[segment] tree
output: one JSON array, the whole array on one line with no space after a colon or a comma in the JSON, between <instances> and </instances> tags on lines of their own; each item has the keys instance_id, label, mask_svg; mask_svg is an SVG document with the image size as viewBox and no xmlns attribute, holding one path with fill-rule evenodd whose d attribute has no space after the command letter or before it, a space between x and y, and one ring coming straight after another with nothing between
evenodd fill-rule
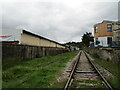
<instances>
[{"instance_id":1,"label":"tree","mask_svg":"<svg viewBox=\"0 0 120 90\"><path fill-rule=\"evenodd\" d=\"M85 45L85 46L89 47L90 43L91 42L89 41L94 42L94 37L93 37L91 32L86 32L82 37L82 41Z\"/></svg>"},{"instance_id":2,"label":"tree","mask_svg":"<svg viewBox=\"0 0 120 90\"><path fill-rule=\"evenodd\" d=\"M84 45L83 44L82 42L75 42L71 41L73 42L68 42L63 45L68 45L77 47L81 49L82 49Z\"/></svg>"}]
</instances>

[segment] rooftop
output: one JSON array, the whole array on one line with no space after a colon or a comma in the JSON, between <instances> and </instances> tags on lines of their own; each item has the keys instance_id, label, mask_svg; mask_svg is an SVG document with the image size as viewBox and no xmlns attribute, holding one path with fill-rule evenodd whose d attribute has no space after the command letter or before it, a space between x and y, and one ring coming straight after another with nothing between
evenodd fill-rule
<instances>
[{"instance_id":1,"label":"rooftop","mask_svg":"<svg viewBox=\"0 0 120 90\"><path fill-rule=\"evenodd\" d=\"M64 46L66 46L57 42L46 38L41 36L28 31L24 30L22 30L22 33L26 33L40 38L47 40L60 45Z\"/></svg>"},{"instance_id":2,"label":"rooftop","mask_svg":"<svg viewBox=\"0 0 120 90\"><path fill-rule=\"evenodd\" d=\"M116 24L120 24L118 21L114 21L104 20L100 23L94 24L96 25L104 23L111 23Z\"/></svg>"}]
</instances>

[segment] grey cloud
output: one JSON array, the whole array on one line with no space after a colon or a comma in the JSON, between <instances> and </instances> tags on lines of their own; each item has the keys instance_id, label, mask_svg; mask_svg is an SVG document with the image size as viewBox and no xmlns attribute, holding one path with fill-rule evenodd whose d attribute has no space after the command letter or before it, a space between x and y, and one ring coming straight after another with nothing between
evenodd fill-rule
<instances>
[{"instance_id":1,"label":"grey cloud","mask_svg":"<svg viewBox=\"0 0 120 90\"><path fill-rule=\"evenodd\" d=\"M3 30L9 29L16 30L16 28L21 26L27 29L40 35L59 42L68 42L73 40L76 41L80 41L80 39L83 33L88 32L88 31L93 33L93 25L105 19L110 20L117 20L117 2L103 2L87 3L83 3L84 5L80 4L77 8L67 6L66 3L60 2L62 3L50 2L41 2L37 3L4 3L3 6L3 14L2 22L3 20L2 26Z\"/></svg>"}]
</instances>

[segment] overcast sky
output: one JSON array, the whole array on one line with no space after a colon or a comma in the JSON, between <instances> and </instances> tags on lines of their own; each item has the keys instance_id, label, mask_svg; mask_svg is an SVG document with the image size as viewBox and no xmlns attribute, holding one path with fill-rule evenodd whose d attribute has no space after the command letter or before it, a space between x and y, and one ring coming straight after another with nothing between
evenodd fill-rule
<instances>
[{"instance_id":1,"label":"overcast sky","mask_svg":"<svg viewBox=\"0 0 120 90\"><path fill-rule=\"evenodd\" d=\"M93 34L93 25L97 23L101 22L104 20L111 20L115 21L118 20L118 1L120 0L112 0L108 2L99 2L94 0L93 2L89 2L85 0L55 0L38 0L30 0L29 2L21 1L17 2L16 0L12 0L12 2L7 1L9 0L4 0L2 3L2 28L3 32L9 32L9 30L13 30L14 31L20 29L18 28L22 28L32 32L58 42L63 43L71 41L79 41L81 40L81 36L86 32L92 32Z\"/></svg>"}]
</instances>

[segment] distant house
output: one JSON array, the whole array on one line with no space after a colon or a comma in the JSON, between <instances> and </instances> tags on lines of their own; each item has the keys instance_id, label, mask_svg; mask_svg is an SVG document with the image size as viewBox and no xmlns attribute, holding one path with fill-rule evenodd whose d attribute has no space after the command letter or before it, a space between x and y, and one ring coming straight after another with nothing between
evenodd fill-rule
<instances>
[{"instance_id":1,"label":"distant house","mask_svg":"<svg viewBox=\"0 0 120 90\"><path fill-rule=\"evenodd\" d=\"M20 42L15 44L29 45L36 46L52 47L63 48L67 48L65 46L59 43L49 39L43 37L38 35L25 30L23 30L18 32L17 31L16 36L15 34L13 38L12 35L13 37L13 33L9 34L11 33L8 34L12 36L8 38L4 38L3 37L2 42L6 43L4 42L9 43L12 42L10 43L16 42Z\"/></svg>"},{"instance_id":2,"label":"distant house","mask_svg":"<svg viewBox=\"0 0 120 90\"><path fill-rule=\"evenodd\" d=\"M118 22L116 21L109 21L103 20L103 22L99 23L94 25L94 45L95 47L99 46L108 47L112 47L113 37L113 30L117 28L116 26Z\"/></svg>"},{"instance_id":3,"label":"distant house","mask_svg":"<svg viewBox=\"0 0 120 90\"><path fill-rule=\"evenodd\" d=\"M79 48L75 46L70 45L66 45L70 51L80 50L79 49Z\"/></svg>"}]
</instances>

